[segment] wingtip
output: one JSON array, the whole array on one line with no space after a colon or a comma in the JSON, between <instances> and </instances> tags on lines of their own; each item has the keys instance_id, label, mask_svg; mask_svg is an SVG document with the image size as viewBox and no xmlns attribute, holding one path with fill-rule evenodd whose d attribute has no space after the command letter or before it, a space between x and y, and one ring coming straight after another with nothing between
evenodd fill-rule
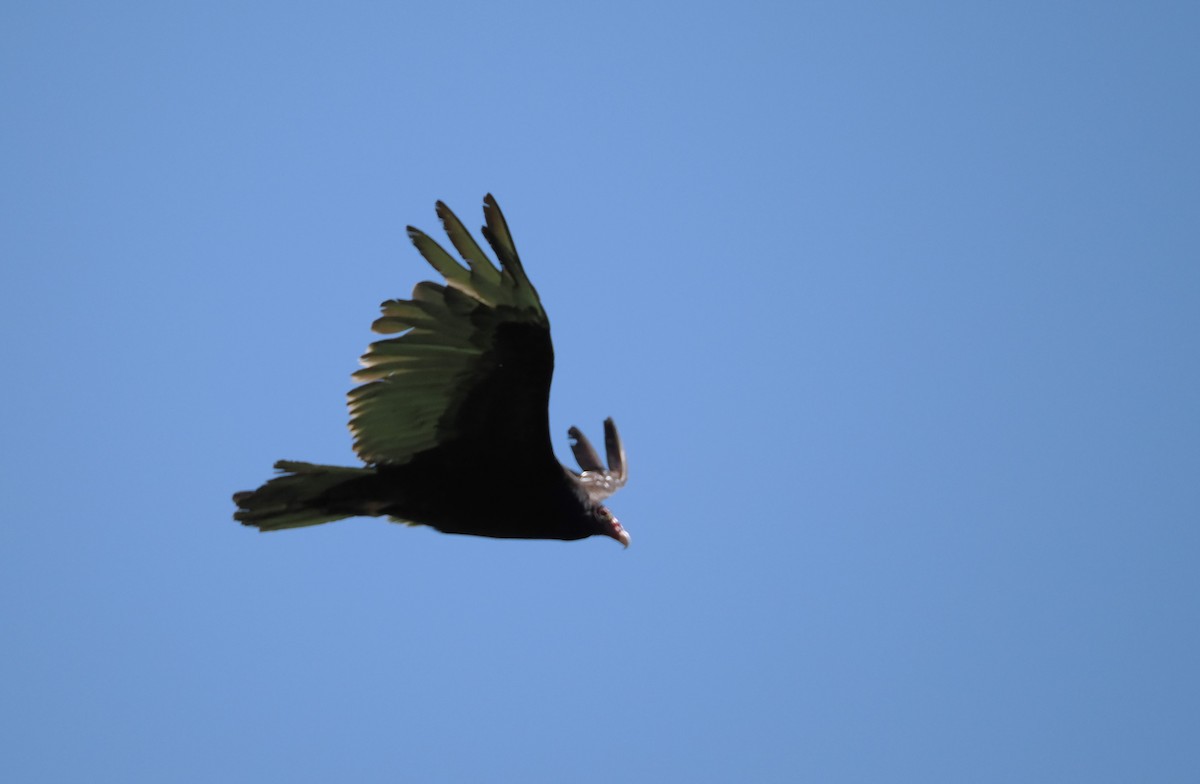
<instances>
[{"instance_id":1,"label":"wingtip","mask_svg":"<svg viewBox=\"0 0 1200 784\"><path fill-rule=\"evenodd\" d=\"M456 219L455 215L445 202L438 200L435 204L435 213L437 217L442 224L444 230L449 231L447 227L448 222Z\"/></svg>"}]
</instances>

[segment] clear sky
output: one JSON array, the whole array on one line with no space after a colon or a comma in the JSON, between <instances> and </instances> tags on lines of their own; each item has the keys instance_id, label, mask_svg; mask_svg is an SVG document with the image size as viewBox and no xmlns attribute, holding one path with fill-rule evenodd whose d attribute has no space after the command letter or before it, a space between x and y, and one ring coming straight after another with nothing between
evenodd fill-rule
<instances>
[{"instance_id":1,"label":"clear sky","mask_svg":"<svg viewBox=\"0 0 1200 784\"><path fill-rule=\"evenodd\" d=\"M0 10L0 319L3 330L0 779L15 782L1198 782L1200 773L1200 11L1194 3L9 3ZM564 461L570 424L599 439L603 417L614 416L628 444L632 480L610 503L635 540L627 552L607 538L570 543L476 540L366 520L266 535L233 523L230 493L259 485L279 458L354 465L344 400L379 304L432 274L403 235L408 222L439 234L433 203L444 198L474 229L487 191L496 193L553 324L558 361L549 419Z\"/></svg>"}]
</instances>

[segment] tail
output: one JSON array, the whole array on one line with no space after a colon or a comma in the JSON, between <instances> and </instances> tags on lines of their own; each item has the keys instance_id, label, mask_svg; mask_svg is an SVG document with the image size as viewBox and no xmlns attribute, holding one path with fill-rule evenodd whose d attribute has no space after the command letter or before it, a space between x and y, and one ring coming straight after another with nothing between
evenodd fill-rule
<instances>
[{"instance_id":1,"label":"tail","mask_svg":"<svg viewBox=\"0 0 1200 784\"><path fill-rule=\"evenodd\" d=\"M275 468L286 473L271 480L256 490L235 493L232 498L239 508L234 514L234 519L248 526L255 526L262 532L317 525L360 514L355 511L336 511L323 504L333 489L344 483L375 474L372 469L320 465L302 462L281 460L275 464Z\"/></svg>"}]
</instances>

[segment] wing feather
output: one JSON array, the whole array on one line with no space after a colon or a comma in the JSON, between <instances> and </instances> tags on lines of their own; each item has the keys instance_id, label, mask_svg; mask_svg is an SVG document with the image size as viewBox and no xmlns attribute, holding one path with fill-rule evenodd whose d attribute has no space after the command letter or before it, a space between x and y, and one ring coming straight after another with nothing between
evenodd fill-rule
<instances>
[{"instance_id":1,"label":"wing feather","mask_svg":"<svg viewBox=\"0 0 1200 784\"><path fill-rule=\"evenodd\" d=\"M571 427L568 432L572 450L582 470L581 474L570 472L579 482L594 501L599 502L610 496L626 484L628 473L625 449L613 420L609 418L604 421L605 439L605 450L608 464L606 468L599 455L590 442L577 427Z\"/></svg>"},{"instance_id":2,"label":"wing feather","mask_svg":"<svg viewBox=\"0 0 1200 784\"><path fill-rule=\"evenodd\" d=\"M498 286L500 282L500 273L492 264L486 255L458 218L442 201L436 203L436 211L451 242L468 264L473 275L477 275L492 286Z\"/></svg>"},{"instance_id":3,"label":"wing feather","mask_svg":"<svg viewBox=\"0 0 1200 784\"><path fill-rule=\"evenodd\" d=\"M431 266L446 278L449 285L471 290L470 272L459 264L434 240L415 227L407 226L407 233L414 245Z\"/></svg>"},{"instance_id":4,"label":"wing feather","mask_svg":"<svg viewBox=\"0 0 1200 784\"><path fill-rule=\"evenodd\" d=\"M498 204L492 195L488 193L484 200L485 225L482 229L482 233L496 254L501 265L503 280L513 291L513 295L524 307L541 308L541 304L535 289L530 283L518 255L506 221Z\"/></svg>"}]
</instances>

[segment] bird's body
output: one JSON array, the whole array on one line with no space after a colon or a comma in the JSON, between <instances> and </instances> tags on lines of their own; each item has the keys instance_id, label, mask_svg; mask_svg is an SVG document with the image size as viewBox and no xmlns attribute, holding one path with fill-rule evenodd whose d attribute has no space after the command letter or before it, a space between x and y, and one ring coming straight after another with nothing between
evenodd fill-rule
<instances>
[{"instance_id":1,"label":"bird's body","mask_svg":"<svg viewBox=\"0 0 1200 784\"><path fill-rule=\"evenodd\" d=\"M579 539L596 532L577 524L578 510L586 508L587 498L570 480L560 466L511 466L507 469L474 466L472 461L457 461L453 451L444 456L432 451L404 466L376 468L373 472L340 485L326 497L330 507L358 514L386 515L398 520L420 522L443 532L505 538L548 539ZM460 484L468 481L471 487L465 492ZM454 477L458 482L446 482L445 477Z\"/></svg>"},{"instance_id":2,"label":"bird's body","mask_svg":"<svg viewBox=\"0 0 1200 784\"><path fill-rule=\"evenodd\" d=\"M235 494L237 520L265 531L313 525L353 516L387 516L396 521L430 526L442 532L505 538L570 540L605 534L627 545L630 537L600 501L625 483L625 454L612 420L605 421L607 469L583 435L571 428L572 448L584 472L577 474L559 463L552 450L547 411L554 360L548 320L535 290L526 277L500 210L490 195L485 198L485 236L501 262L497 271L453 214L439 201L437 209L453 245L468 263L466 269L425 234L409 226L409 234L421 254L447 279L447 284L417 283L411 300L386 301L374 330L401 335L372 344L356 377L365 382L349 394L356 450L368 465L352 469L282 460L275 466L285 473L254 491Z\"/></svg>"}]
</instances>

